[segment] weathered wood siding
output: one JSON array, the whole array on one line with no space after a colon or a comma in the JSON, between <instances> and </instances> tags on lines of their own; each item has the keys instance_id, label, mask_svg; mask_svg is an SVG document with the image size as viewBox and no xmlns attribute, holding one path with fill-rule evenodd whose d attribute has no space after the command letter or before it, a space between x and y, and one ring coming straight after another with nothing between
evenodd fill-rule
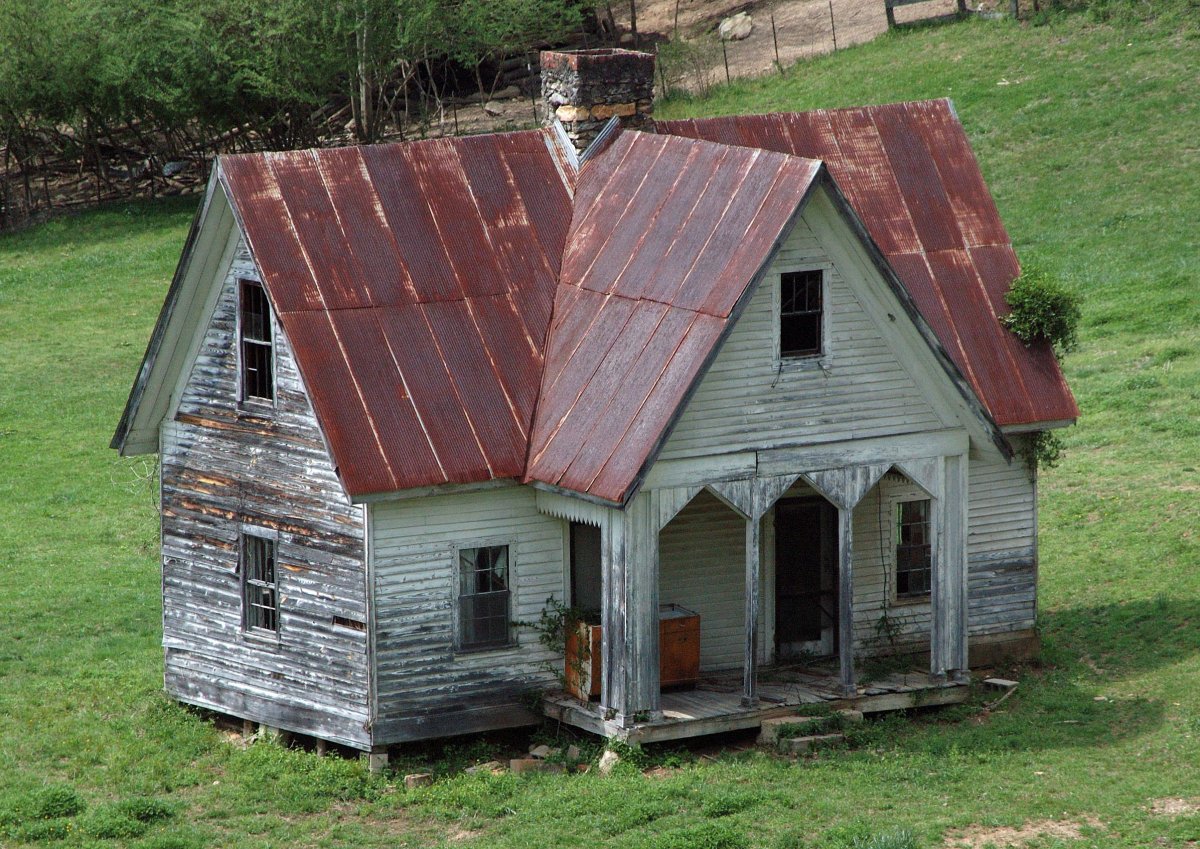
<instances>
[{"instance_id":1,"label":"weathered wood siding","mask_svg":"<svg viewBox=\"0 0 1200 849\"><path fill-rule=\"evenodd\" d=\"M818 443L937 429L944 425L856 298L852 285L830 261L829 256L803 218L793 231L686 408L660 456L665 460L780 446ZM827 265L827 339L820 367L815 359L786 361L781 367L775 356L779 273Z\"/></svg>"},{"instance_id":2,"label":"weathered wood siding","mask_svg":"<svg viewBox=\"0 0 1200 849\"><path fill-rule=\"evenodd\" d=\"M853 520L855 634L855 651L865 654L891 650L892 645L879 628L886 604L889 619L893 624L896 647L928 647L931 621L931 603L927 600L895 600L895 529L896 505L902 501L927 497L921 489L901 475L889 472L863 499L855 509Z\"/></svg>"},{"instance_id":3,"label":"weathered wood siding","mask_svg":"<svg viewBox=\"0 0 1200 849\"><path fill-rule=\"evenodd\" d=\"M565 521L539 513L533 488L513 486L504 488L378 503L371 506L371 564L375 596L376 671L375 680L377 712L374 728L377 741L391 742L472 731L528 721L523 695L554 682L556 675L547 668L555 659L540 645L536 631L515 627L510 647L471 652L456 652L457 582L456 548L505 544L509 546L512 619L536 622L549 597L563 599L565 580Z\"/></svg>"},{"instance_id":4,"label":"weathered wood siding","mask_svg":"<svg viewBox=\"0 0 1200 849\"><path fill-rule=\"evenodd\" d=\"M237 278L256 278L247 250L241 246L227 275L200 350L182 391L175 418L162 427L162 520L165 674L167 690L178 699L276 726L368 748L367 632L333 624L335 616L366 624L364 553L363 509L349 505L338 482L286 338L275 323L276 405L268 414L250 415L238 410L236 332ZM242 524L276 530L280 623L278 642L243 633L238 556L239 531Z\"/></svg>"},{"instance_id":5,"label":"weathered wood siding","mask_svg":"<svg viewBox=\"0 0 1200 849\"><path fill-rule=\"evenodd\" d=\"M1036 613L1036 487L1028 467L1019 452L1010 465L994 452L989 451L985 456L971 459L969 475L969 518L968 552L969 572L969 634L974 637L1034 628ZM1015 437L1013 441L1019 446L1025 437Z\"/></svg>"},{"instance_id":6,"label":"weathered wood siding","mask_svg":"<svg viewBox=\"0 0 1200 849\"><path fill-rule=\"evenodd\" d=\"M678 604L700 613L701 629L701 667L704 671L741 667L744 659L745 629L745 520L707 491L702 491L661 530L659 538L660 568L660 602Z\"/></svg>"}]
</instances>

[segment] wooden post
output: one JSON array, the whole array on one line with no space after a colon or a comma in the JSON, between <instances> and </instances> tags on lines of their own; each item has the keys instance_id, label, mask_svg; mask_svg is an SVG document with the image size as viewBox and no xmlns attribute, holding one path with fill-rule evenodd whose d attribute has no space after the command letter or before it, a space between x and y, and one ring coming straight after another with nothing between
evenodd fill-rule
<instances>
[{"instance_id":1,"label":"wooden post","mask_svg":"<svg viewBox=\"0 0 1200 849\"><path fill-rule=\"evenodd\" d=\"M854 664L853 579L852 525L853 507L838 506L839 531L838 535L839 553L839 636L840 684L843 696L853 696L857 693Z\"/></svg>"},{"instance_id":2,"label":"wooden post","mask_svg":"<svg viewBox=\"0 0 1200 849\"><path fill-rule=\"evenodd\" d=\"M969 597L968 574L969 564L967 540L968 505L968 456L946 457L944 548L944 570L951 579L947 594L951 605L948 618L947 662L951 676L960 682L969 675Z\"/></svg>"},{"instance_id":3,"label":"wooden post","mask_svg":"<svg viewBox=\"0 0 1200 849\"><path fill-rule=\"evenodd\" d=\"M944 488L945 468L939 461L937 475L940 488L936 494L943 496L931 501L929 514L931 547L931 590L930 594L931 610L930 633L930 680L936 684L946 680L947 659L946 655L949 624L949 562L945 555L945 517L948 507L948 494Z\"/></svg>"},{"instance_id":4,"label":"wooden post","mask_svg":"<svg viewBox=\"0 0 1200 849\"><path fill-rule=\"evenodd\" d=\"M601 526L602 588L602 673L601 708L621 725L627 727L638 721L637 717L656 718L660 713L660 698L658 585L659 581L657 518L653 493L643 491L622 510L610 510Z\"/></svg>"},{"instance_id":5,"label":"wooden post","mask_svg":"<svg viewBox=\"0 0 1200 849\"><path fill-rule=\"evenodd\" d=\"M778 45L777 31L773 9L772 10L770 16L776 66L782 76L783 73L782 64L781 64Z\"/></svg>"},{"instance_id":6,"label":"wooden post","mask_svg":"<svg viewBox=\"0 0 1200 849\"><path fill-rule=\"evenodd\" d=\"M760 550L761 546L760 533L760 518L756 499L750 514L746 519L745 542L745 652L744 660L742 705L749 707L753 706L758 702L756 690L758 643L758 628L760 597Z\"/></svg>"},{"instance_id":7,"label":"wooden post","mask_svg":"<svg viewBox=\"0 0 1200 849\"><path fill-rule=\"evenodd\" d=\"M894 28L896 25L895 12L891 0L887 0L885 4L885 10L888 29Z\"/></svg>"},{"instance_id":8,"label":"wooden post","mask_svg":"<svg viewBox=\"0 0 1200 849\"><path fill-rule=\"evenodd\" d=\"M1010 14L1014 20L1020 20L1019 9L1019 0L1010 0Z\"/></svg>"},{"instance_id":9,"label":"wooden post","mask_svg":"<svg viewBox=\"0 0 1200 849\"><path fill-rule=\"evenodd\" d=\"M721 39L721 43L727 84L731 83L731 78L729 66L725 39Z\"/></svg>"}]
</instances>

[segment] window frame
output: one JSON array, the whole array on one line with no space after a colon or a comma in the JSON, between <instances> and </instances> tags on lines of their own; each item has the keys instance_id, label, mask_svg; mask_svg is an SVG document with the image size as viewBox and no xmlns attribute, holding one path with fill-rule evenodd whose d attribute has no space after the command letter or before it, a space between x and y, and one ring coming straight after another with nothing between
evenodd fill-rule
<instances>
[{"instance_id":1,"label":"window frame","mask_svg":"<svg viewBox=\"0 0 1200 849\"><path fill-rule=\"evenodd\" d=\"M238 571L241 601L241 621L243 637L278 643L282 631L281 626L279 539L278 532L272 529L243 524L239 527L238 542ZM269 581L251 577L247 552L249 540L256 540L267 544L273 580ZM252 592L265 590L272 592L273 602L274 628L265 627L254 622L252 612L263 607L252 599Z\"/></svg>"},{"instance_id":2,"label":"window frame","mask_svg":"<svg viewBox=\"0 0 1200 849\"><path fill-rule=\"evenodd\" d=\"M783 268L773 274L774 288L772 295L773 343L773 358L776 368L781 372L817 368L826 369L830 364L830 277L834 266L828 262L818 262ZM783 338L783 283L785 275L809 273L819 271L821 278L820 351L807 354L784 354L782 348Z\"/></svg>"},{"instance_id":3,"label":"window frame","mask_svg":"<svg viewBox=\"0 0 1200 849\"><path fill-rule=\"evenodd\" d=\"M512 649L518 645L519 638L513 626L517 595L514 578L516 571L516 545L513 539L505 537L478 540L454 546L452 550L452 588L454 601L453 606L453 649L456 654L474 654ZM505 548L507 560L505 580L507 597L506 620L508 624L504 642L464 643L466 621L463 612L463 599L470 597L476 597L487 593L463 593L462 575L461 570L463 553L484 548Z\"/></svg>"},{"instance_id":4,"label":"window frame","mask_svg":"<svg viewBox=\"0 0 1200 849\"><path fill-rule=\"evenodd\" d=\"M935 548L933 536L935 500L927 495L898 498L893 501L892 517L893 517L891 554L893 575L891 583L891 593L895 602L903 604L915 604L931 602L932 596L935 561ZM925 520L928 555L929 588L919 592L900 592L900 575L901 571L900 554L902 543L902 516L905 504L926 503L926 516ZM924 571L905 569L906 573L912 571Z\"/></svg>"},{"instance_id":5,"label":"window frame","mask_svg":"<svg viewBox=\"0 0 1200 849\"><path fill-rule=\"evenodd\" d=\"M236 288L237 399L239 408L260 410L273 409L277 402L277 333L274 325L273 312L264 283L252 278L238 277ZM247 344L265 348L269 363L270 397L247 394ZM265 322L268 339L262 340L247 337L244 316L245 293L248 288L256 288L261 292L265 309Z\"/></svg>"}]
</instances>

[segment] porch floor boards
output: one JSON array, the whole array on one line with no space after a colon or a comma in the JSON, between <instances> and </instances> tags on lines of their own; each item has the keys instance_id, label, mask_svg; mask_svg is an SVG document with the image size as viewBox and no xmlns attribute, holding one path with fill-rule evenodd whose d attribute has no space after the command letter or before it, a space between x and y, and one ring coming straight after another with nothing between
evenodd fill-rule
<instances>
[{"instance_id":1,"label":"porch floor boards","mask_svg":"<svg viewBox=\"0 0 1200 849\"><path fill-rule=\"evenodd\" d=\"M852 708L867 714L962 702L968 698L969 688L965 683L932 681L926 671L897 672L859 685L857 696L840 697L836 677L809 670L776 670L767 668L758 686L758 704L748 707L741 703L741 678L707 676L695 689L666 691L661 694L662 718L636 722L630 727L623 727L603 716L598 703L581 701L562 691L549 692L543 699L543 711L549 717L604 737L614 737L631 742L658 742L760 727L764 719L797 714L804 704L827 704L835 708Z\"/></svg>"}]
</instances>

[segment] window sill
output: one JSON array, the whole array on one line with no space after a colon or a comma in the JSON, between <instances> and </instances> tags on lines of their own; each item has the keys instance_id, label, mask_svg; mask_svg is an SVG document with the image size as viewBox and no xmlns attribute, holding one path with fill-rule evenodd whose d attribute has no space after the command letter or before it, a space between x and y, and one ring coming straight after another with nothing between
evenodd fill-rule
<instances>
[{"instance_id":1,"label":"window sill","mask_svg":"<svg viewBox=\"0 0 1200 849\"><path fill-rule=\"evenodd\" d=\"M931 594L927 594L920 596L893 597L892 601L892 605L909 607L914 606L931 604L932 600Z\"/></svg>"},{"instance_id":2,"label":"window sill","mask_svg":"<svg viewBox=\"0 0 1200 849\"><path fill-rule=\"evenodd\" d=\"M475 647L462 647L456 646L453 651L454 657L463 656L473 656L491 653L510 651L519 647L519 642L515 640L502 645L491 645Z\"/></svg>"},{"instance_id":3,"label":"window sill","mask_svg":"<svg viewBox=\"0 0 1200 849\"><path fill-rule=\"evenodd\" d=\"M242 642L264 648L279 649L281 641L279 633L262 630L242 630L240 634Z\"/></svg>"},{"instance_id":4,"label":"window sill","mask_svg":"<svg viewBox=\"0 0 1200 849\"><path fill-rule=\"evenodd\" d=\"M786 357L779 356L775 361L776 370L781 375L788 375L796 373L806 373L818 370L826 373L830 368L830 357L826 354L816 354L804 356Z\"/></svg>"}]
</instances>

